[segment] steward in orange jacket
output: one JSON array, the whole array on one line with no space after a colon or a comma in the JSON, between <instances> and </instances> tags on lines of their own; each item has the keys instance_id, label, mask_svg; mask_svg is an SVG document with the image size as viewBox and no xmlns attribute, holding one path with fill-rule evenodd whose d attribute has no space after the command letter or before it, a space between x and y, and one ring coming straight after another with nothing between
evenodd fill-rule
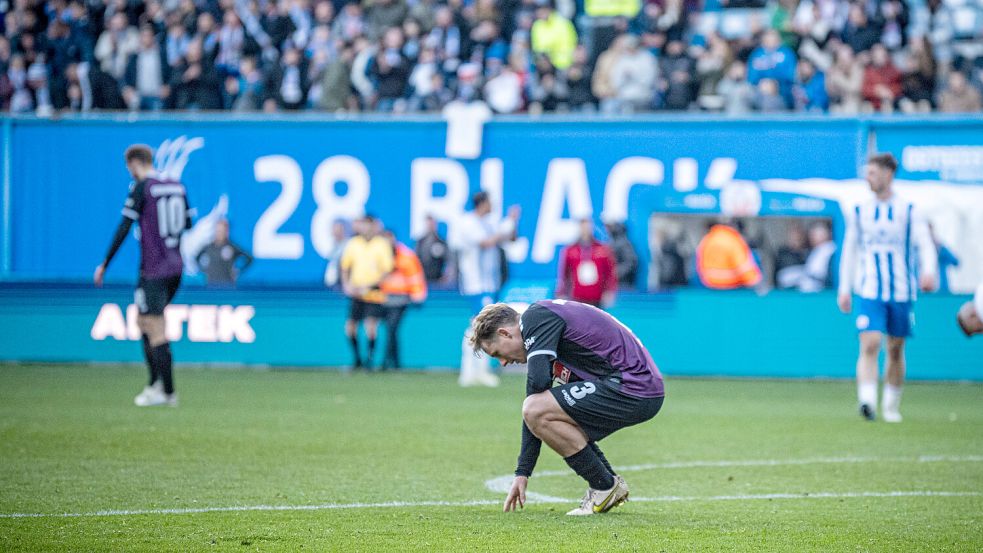
<instances>
[{"instance_id":1,"label":"steward in orange jacket","mask_svg":"<svg viewBox=\"0 0 983 553\"><path fill-rule=\"evenodd\" d=\"M732 289L756 286L761 280L762 274L747 243L737 230L724 224L716 224L710 228L708 232L699 243L696 254L696 263L698 276L703 285L712 289Z\"/></svg>"}]
</instances>

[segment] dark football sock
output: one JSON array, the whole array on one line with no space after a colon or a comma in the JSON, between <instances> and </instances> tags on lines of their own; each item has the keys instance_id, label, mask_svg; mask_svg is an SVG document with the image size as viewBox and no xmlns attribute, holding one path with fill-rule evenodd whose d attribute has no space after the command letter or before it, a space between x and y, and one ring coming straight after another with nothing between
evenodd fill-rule
<instances>
[{"instance_id":1,"label":"dark football sock","mask_svg":"<svg viewBox=\"0 0 983 553\"><path fill-rule=\"evenodd\" d=\"M594 451L602 463L608 471L613 475L617 474L609 463L604 454L595 441L591 441L587 443Z\"/></svg>"},{"instance_id":2,"label":"dark football sock","mask_svg":"<svg viewBox=\"0 0 983 553\"><path fill-rule=\"evenodd\" d=\"M371 365L373 356L374 356L374 352L376 344L376 338L368 338L368 348L367 365Z\"/></svg>"},{"instance_id":3,"label":"dark football sock","mask_svg":"<svg viewBox=\"0 0 983 553\"><path fill-rule=\"evenodd\" d=\"M153 385L159 378L155 363L153 361L153 350L150 345L148 336L144 333L142 336L143 351L149 374L149 385Z\"/></svg>"},{"instance_id":4,"label":"dark football sock","mask_svg":"<svg viewBox=\"0 0 983 553\"><path fill-rule=\"evenodd\" d=\"M354 356L355 366L358 367L364 366L360 355L358 339L357 335L355 335L350 337L350 342Z\"/></svg>"},{"instance_id":5,"label":"dark football sock","mask_svg":"<svg viewBox=\"0 0 983 553\"><path fill-rule=\"evenodd\" d=\"M591 488L597 490L608 490L614 486L614 478L611 473L607 470L592 447L586 446L582 450L564 459L568 465L580 476L587 481Z\"/></svg>"},{"instance_id":6,"label":"dark football sock","mask_svg":"<svg viewBox=\"0 0 983 553\"><path fill-rule=\"evenodd\" d=\"M174 393L174 389L172 365L172 356L169 342L153 348L153 362L156 367L156 370L163 383L164 393L169 394Z\"/></svg>"}]
</instances>

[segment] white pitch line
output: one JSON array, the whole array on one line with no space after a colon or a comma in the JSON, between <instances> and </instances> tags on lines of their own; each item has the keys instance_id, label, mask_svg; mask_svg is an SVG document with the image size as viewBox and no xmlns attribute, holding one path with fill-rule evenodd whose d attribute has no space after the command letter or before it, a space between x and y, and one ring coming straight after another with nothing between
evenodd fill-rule
<instances>
[{"instance_id":1,"label":"white pitch line","mask_svg":"<svg viewBox=\"0 0 983 553\"><path fill-rule=\"evenodd\" d=\"M615 467L620 472L631 472L661 469L699 468L743 467L778 466L792 466L822 464L855 464L872 462L903 463L970 462L983 462L983 456L933 456L924 455L916 457L823 457L799 459L774 459L707 461L703 460L632 465ZM536 476L561 476L574 475L570 470L547 470L535 472ZM492 491L508 491L508 486L503 490L490 488L492 484L498 484L499 480L507 478L509 486L513 476L501 476L486 481L486 486Z\"/></svg>"},{"instance_id":2,"label":"white pitch line","mask_svg":"<svg viewBox=\"0 0 983 553\"><path fill-rule=\"evenodd\" d=\"M351 509L416 507L469 507L501 504L501 500L472 500L468 501L431 501L409 502L402 501L354 503L333 503L313 505L266 505L130 510L108 510L74 513L0 513L0 519L33 518L62 518L116 516L197 514L217 512L280 511L309 511ZM693 461L647 464L618 467L619 472L626 472L659 469L718 467L789 466L796 465L883 462L983 462L983 456L932 456L924 455L917 457L827 457L800 459L768 460ZM891 491L887 492L826 492L791 494L728 495L704 497L694 496L670 496L631 498L636 502L679 502L793 499L812 499L878 497L962 497L983 495L979 492L937 491ZM485 486L488 490L498 493L507 493L514 477L510 474L486 480ZM528 503L574 503L579 500L556 497L527 491ZM558 476L571 475L570 471L538 471L536 476Z\"/></svg>"},{"instance_id":3,"label":"white pitch line","mask_svg":"<svg viewBox=\"0 0 983 553\"><path fill-rule=\"evenodd\" d=\"M267 505L170 509L124 510L110 510L81 513L0 513L0 518L68 518L147 515L175 515L223 512L272 511L312 511L346 509L425 507L465 507L499 505L503 502L497 500L474 500L461 502L443 501L358 503L307 505ZM782 499L795 500L852 498L941 497L974 497L983 496L982 492L938 491L923 491L854 492L817 492L734 495L708 496L668 496L631 498L630 502L704 502L770 500ZM530 497L529 504L566 503L577 503L576 499L554 498L533 501Z\"/></svg>"}]
</instances>

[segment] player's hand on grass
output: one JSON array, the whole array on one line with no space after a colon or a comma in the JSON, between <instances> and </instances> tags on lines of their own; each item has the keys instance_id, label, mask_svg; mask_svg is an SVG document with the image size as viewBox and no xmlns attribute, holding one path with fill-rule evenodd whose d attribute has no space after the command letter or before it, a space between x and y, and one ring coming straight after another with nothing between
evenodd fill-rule
<instances>
[{"instance_id":1,"label":"player's hand on grass","mask_svg":"<svg viewBox=\"0 0 983 553\"><path fill-rule=\"evenodd\" d=\"M528 478L524 476L516 476L513 482L504 504L503 511L506 512L514 511L518 508L523 508L526 500L526 490L528 482Z\"/></svg>"},{"instance_id":2,"label":"player's hand on grass","mask_svg":"<svg viewBox=\"0 0 983 553\"><path fill-rule=\"evenodd\" d=\"M852 298L850 294L842 294L842 293L837 296L837 303L840 311L846 314L850 313L852 309Z\"/></svg>"},{"instance_id":3,"label":"player's hand on grass","mask_svg":"<svg viewBox=\"0 0 983 553\"><path fill-rule=\"evenodd\" d=\"M102 287L104 279L105 269L104 265L100 264L96 269L94 275L93 280L96 287Z\"/></svg>"}]
</instances>

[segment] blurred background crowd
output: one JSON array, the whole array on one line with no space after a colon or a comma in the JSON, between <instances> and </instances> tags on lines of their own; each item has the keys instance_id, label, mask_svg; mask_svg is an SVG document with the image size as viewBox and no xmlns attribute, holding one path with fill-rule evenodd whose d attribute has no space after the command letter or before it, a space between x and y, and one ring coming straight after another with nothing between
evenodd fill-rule
<instances>
[{"instance_id":1,"label":"blurred background crowd","mask_svg":"<svg viewBox=\"0 0 983 553\"><path fill-rule=\"evenodd\" d=\"M618 114L653 111L766 112L980 112L983 86L983 0L613 0L283 0L0 0L0 108L7 112L49 114L65 111L114 110L186 110L374 112L435 112L454 100L486 102L496 113L591 112Z\"/></svg>"}]
</instances>

